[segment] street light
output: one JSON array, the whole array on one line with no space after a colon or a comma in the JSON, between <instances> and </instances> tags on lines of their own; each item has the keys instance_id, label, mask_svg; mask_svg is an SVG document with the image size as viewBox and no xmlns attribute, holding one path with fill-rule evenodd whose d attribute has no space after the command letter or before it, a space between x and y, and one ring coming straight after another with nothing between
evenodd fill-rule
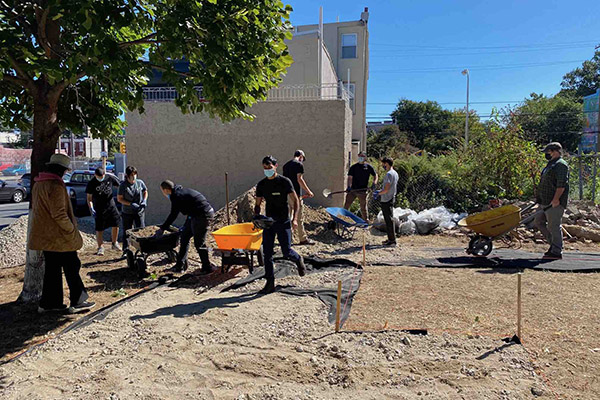
<instances>
[{"instance_id":1,"label":"street light","mask_svg":"<svg viewBox=\"0 0 600 400\"><path fill-rule=\"evenodd\" d=\"M462 72L462 75L466 75L467 79L467 87L466 108L466 113L465 132L465 151L466 151L468 147L469 135L469 70L465 68Z\"/></svg>"}]
</instances>

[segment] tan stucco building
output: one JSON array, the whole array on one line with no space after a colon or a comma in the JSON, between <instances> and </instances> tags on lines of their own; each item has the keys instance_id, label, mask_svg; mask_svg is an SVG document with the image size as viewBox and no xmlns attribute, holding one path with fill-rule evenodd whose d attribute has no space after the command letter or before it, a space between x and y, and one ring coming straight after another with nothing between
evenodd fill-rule
<instances>
[{"instance_id":1,"label":"tan stucco building","mask_svg":"<svg viewBox=\"0 0 600 400\"><path fill-rule=\"evenodd\" d=\"M209 118L207 114L183 115L173 103L176 93L172 87L146 87L145 92L145 114L127 113L127 162L138 169L140 178L146 182L150 195L147 219L150 224L162 222L169 211L169 202L160 194L159 183L165 179L202 191L217 210L225 204L225 171L229 174L230 199L243 193L263 178L261 160L266 155L272 154L279 160L280 168L291 158L297 148L303 149L307 157L305 179L315 195L314 199L306 200L308 204L327 206L342 206L343 196L326 199L321 195L322 189L343 190L345 186L347 169L359 146L366 145L365 117L366 77L352 71L368 71L368 51L360 54L362 45L367 43L366 21L324 25L323 34L308 27L297 27L292 40L287 43L294 62L287 72L282 84L269 92L268 100L257 104L249 110L255 117L254 121L238 120L228 123ZM346 32L356 35L357 47L342 50L327 44ZM338 70L351 68L351 82L355 84L356 101L347 91L348 86L339 75ZM357 57L348 59L340 56L343 50L347 56L356 53Z\"/></svg>"}]
</instances>

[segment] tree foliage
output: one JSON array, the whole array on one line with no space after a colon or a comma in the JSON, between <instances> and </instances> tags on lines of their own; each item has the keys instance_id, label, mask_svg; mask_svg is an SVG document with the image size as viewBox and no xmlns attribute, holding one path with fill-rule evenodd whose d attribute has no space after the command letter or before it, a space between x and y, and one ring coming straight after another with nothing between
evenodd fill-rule
<instances>
[{"instance_id":1,"label":"tree foliage","mask_svg":"<svg viewBox=\"0 0 600 400\"><path fill-rule=\"evenodd\" d=\"M541 145L554 141L560 142L567 151L576 151L583 125L583 114L581 104L569 97L561 96L547 97L542 94L533 93L522 104L507 113L507 123L517 129L521 128L525 139L536 142Z\"/></svg>"},{"instance_id":2,"label":"tree foliage","mask_svg":"<svg viewBox=\"0 0 600 400\"><path fill-rule=\"evenodd\" d=\"M581 102L581 99L585 96L593 94L600 88L600 50L597 50L592 58L583 62L582 66L564 75L561 85L562 89L559 94L562 96L570 97L576 99Z\"/></svg>"},{"instance_id":3,"label":"tree foliage","mask_svg":"<svg viewBox=\"0 0 600 400\"><path fill-rule=\"evenodd\" d=\"M399 130L407 134L411 143L415 146L421 149L425 146L426 139L433 137L439 138L445 136L445 131L452 116L451 112L442 108L438 103L434 101L418 102L405 99L401 99L396 108L391 115L394 121L398 126Z\"/></svg>"},{"instance_id":4,"label":"tree foliage","mask_svg":"<svg viewBox=\"0 0 600 400\"><path fill-rule=\"evenodd\" d=\"M61 129L81 130L86 124L97 136L120 132L124 122L117 117L125 110L143 109L142 88L152 67L162 70L164 80L177 88L180 94L176 104L185 112L197 112L205 110L226 120L248 116L246 109L266 94L279 80L281 75L292 62L283 39L290 36L288 22L291 9L280 1L230 0L226 1L208 0L84 0L75 2L68 0L2 0L0 4L0 81L0 120L13 127L27 128L31 126L36 103L58 100L57 118ZM190 62L189 72L183 74L175 71L171 61L183 58ZM202 95L209 101L200 101L194 87L202 84Z\"/></svg>"}]
</instances>

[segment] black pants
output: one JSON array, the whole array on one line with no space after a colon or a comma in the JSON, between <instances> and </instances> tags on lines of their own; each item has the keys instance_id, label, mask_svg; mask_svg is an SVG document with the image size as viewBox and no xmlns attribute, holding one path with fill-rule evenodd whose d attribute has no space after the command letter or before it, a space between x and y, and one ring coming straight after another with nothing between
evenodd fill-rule
<instances>
[{"instance_id":1,"label":"black pants","mask_svg":"<svg viewBox=\"0 0 600 400\"><path fill-rule=\"evenodd\" d=\"M127 230L134 228L132 227L139 228L145 228L145 213L143 212L140 214L128 214L124 213L122 214L123 228L123 245L122 247L124 252L128 247L127 234Z\"/></svg>"},{"instance_id":2,"label":"black pants","mask_svg":"<svg viewBox=\"0 0 600 400\"><path fill-rule=\"evenodd\" d=\"M393 207L394 201L390 201L388 202L381 202L381 208L386 225L386 229L388 237L388 241L392 242L396 242L394 222L393 221Z\"/></svg>"},{"instance_id":3,"label":"black pants","mask_svg":"<svg viewBox=\"0 0 600 400\"><path fill-rule=\"evenodd\" d=\"M69 288L70 306L77 305L81 295L85 290L84 285L79 274L81 263L76 252L56 252L44 251L45 267L42 295L39 305L43 308L48 309L59 307L63 305L63 291L62 270L64 270L65 277Z\"/></svg>"},{"instance_id":4,"label":"black pants","mask_svg":"<svg viewBox=\"0 0 600 400\"><path fill-rule=\"evenodd\" d=\"M274 270L273 259L275 238L277 238L284 257L295 262L300 261L300 255L291 248L292 231L291 230L291 221L288 220L284 222L275 221L270 228L263 230L263 246L265 270L265 278L268 280L274 280Z\"/></svg>"},{"instance_id":5,"label":"black pants","mask_svg":"<svg viewBox=\"0 0 600 400\"><path fill-rule=\"evenodd\" d=\"M180 242L180 247L177 259L177 264L185 265L187 261L189 247L189 243L192 237L194 238L194 244L202 262L202 270L210 270L211 268L208 251L206 247L206 235L212 220L202 217L196 217L188 216L182 230Z\"/></svg>"}]
</instances>

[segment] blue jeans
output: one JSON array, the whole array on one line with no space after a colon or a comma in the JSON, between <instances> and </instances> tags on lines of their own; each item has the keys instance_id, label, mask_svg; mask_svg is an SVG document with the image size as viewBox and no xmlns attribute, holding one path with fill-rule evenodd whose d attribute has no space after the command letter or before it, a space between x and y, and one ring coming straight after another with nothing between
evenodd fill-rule
<instances>
[{"instance_id":1,"label":"blue jeans","mask_svg":"<svg viewBox=\"0 0 600 400\"><path fill-rule=\"evenodd\" d=\"M291 227L291 221L288 220L284 222L275 221L270 228L263 230L263 247L265 270L265 278L268 280L274 280L274 270L273 259L275 238L277 237L284 257L292 261L297 262L301 259L300 255L294 251L291 247L292 234Z\"/></svg>"}]
</instances>

